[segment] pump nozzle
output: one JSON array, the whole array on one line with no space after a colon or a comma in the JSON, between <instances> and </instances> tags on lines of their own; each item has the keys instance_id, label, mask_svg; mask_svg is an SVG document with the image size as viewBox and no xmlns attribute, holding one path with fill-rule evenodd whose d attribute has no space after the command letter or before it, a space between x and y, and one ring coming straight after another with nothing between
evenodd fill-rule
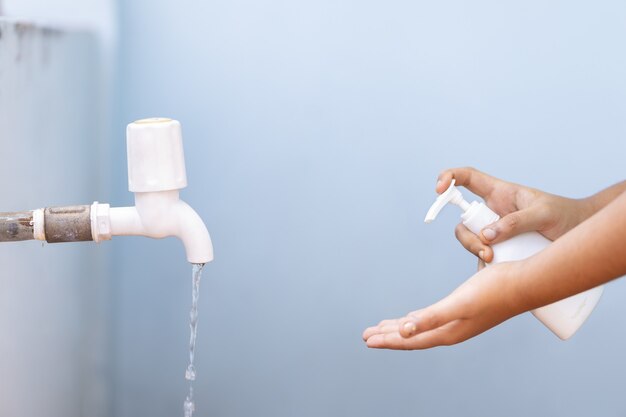
<instances>
[{"instance_id":1,"label":"pump nozzle","mask_svg":"<svg viewBox=\"0 0 626 417\"><path fill-rule=\"evenodd\" d=\"M466 201L464 199L461 193L455 186L455 180L453 179L449 187L445 192L438 196L436 200L430 208L425 218L425 223L429 223L433 221L446 204L450 202L457 205L465 212L470 208L470 204Z\"/></svg>"}]
</instances>

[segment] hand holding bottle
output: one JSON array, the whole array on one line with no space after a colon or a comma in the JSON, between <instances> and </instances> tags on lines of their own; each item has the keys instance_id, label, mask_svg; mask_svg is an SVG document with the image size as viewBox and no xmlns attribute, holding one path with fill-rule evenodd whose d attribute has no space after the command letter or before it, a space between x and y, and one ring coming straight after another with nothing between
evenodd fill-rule
<instances>
[{"instance_id":1,"label":"hand holding bottle","mask_svg":"<svg viewBox=\"0 0 626 417\"><path fill-rule=\"evenodd\" d=\"M591 199L571 199L543 192L539 190L504 181L486 174L473 168L457 168L445 170L439 175L435 191L441 195L455 178L457 186L463 186L484 199L489 208L501 215L501 219L494 223L485 227L478 236L470 231L461 223L455 228L455 235L464 247L485 262L492 262L493 252L491 245L501 242L519 234L530 231L537 231L550 240L554 240L582 222L597 210Z\"/></svg>"}]
</instances>

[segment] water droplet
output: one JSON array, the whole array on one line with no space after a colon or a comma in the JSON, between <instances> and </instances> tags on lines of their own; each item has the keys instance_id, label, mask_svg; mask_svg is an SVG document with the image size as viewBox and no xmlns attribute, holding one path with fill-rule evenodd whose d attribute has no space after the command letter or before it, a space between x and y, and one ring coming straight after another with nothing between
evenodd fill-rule
<instances>
[{"instance_id":1,"label":"water droplet","mask_svg":"<svg viewBox=\"0 0 626 417\"><path fill-rule=\"evenodd\" d=\"M187 397L184 403L184 417L192 417L195 410L195 406L194 402L189 399L189 397Z\"/></svg>"},{"instance_id":2,"label":"water droplet","mask_svg":"<svg viewBox=\"0 0 626 417\"><path fill-rule=\"evenodd\" d=\"M186 379L191 381L195 381L196 377L196 373L195 368L193 365L189 365L185 373L185 377Z\"/></svg>"}]
</instances>

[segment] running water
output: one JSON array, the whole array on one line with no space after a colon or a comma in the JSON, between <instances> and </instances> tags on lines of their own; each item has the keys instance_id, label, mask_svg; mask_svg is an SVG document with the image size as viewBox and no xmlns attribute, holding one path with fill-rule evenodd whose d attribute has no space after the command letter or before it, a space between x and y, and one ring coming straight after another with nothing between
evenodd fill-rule
<instances>
[{"instance_id":1,"label":"running water","mask_svg":"<svg viewBox=\"0 0 626 417\"><path fill-rule=\"evenodd\" d=\"M195 410L195 404L193 398L193 381L195 381L196 373L194 366L195 347L197 332L198 308L199 288L202 270L205 264L193 264L192 275L192 305L190 313L190 329L189 354L189 364L185 373L185 377L189 382L189 393L186 398L184 404L184 417L192 417Z\"/></svg>"}]
</instances>

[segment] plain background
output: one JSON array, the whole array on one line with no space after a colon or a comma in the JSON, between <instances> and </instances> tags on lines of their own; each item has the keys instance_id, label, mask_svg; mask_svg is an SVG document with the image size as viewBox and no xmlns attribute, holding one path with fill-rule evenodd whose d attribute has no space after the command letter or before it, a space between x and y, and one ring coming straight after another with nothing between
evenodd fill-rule
<instances>
[{"instance_id":1,"label":"plain background","mask_svg":"<svg viewBox=\"0 0 626 417\"><path fill-rule=\"evenodd\" d=\"M471 165L497 176L570 197L583 197L624 178L626 92L625 5L619 1L473 2L221 0L217 1L95 0L85 3L56 2L43 16L81 16L97 29L118 63L115 82L101 75L114 118L107 141L80 137L90 131L85 123L63 142L69 124L53 133L69 152L56 163L80 160L89 169L87 154L107 159L101 178L79 176L80 170L45 170L41 180L63 188L57 193L25 193L7 209L98 200L118 205L133 204L126 182L125 125L136 118L165 115L182 121L189 185L181 194L204 218L214 240L216 260L206 268L201 288L197 368L197 416L469 416L586 415L624 416L626 285L621 280L609 285L595 313L572 340L562 343L528 313L463 344L421 352L367 351L360 337L364 327L436 302L475 272L476 262L453 238L459 211L450 207L430 226L421 221L433 200L436 175L446 167ZM182 245L173 239L118 238L98 250L50 245L47 256L54 267L20 273L16 266L2 276L16 289L7 305L17 312L5 319L2 332L23 344L40 336L33 332L28 339L12 317L29 318L25 328L47 328L46 341L6 356L12 372L2 374L7 387L16 387L12 375L22 374L22 388L40 407L57 406L45 415L182 416L191 293L190 267L184 260ZM63 54L65 62L84 62L62 77L72 100L56 89L52 94L69 107L47 105L48 110L72 109L62 119L69 123L94 104L89 69L96 61L92 49ZM87 382L109 381L109 402L97 409L79 411ZM61 371L74 354L108 365L96 376L77 369ZM28 161L27 147L5 176L4 191L29 179L16 175ZM25 244L2 253L11 259L32 259L34 248ZM108 304L108 326L86 314ZM31 313L20 301L34 293L40 296ZM94 319L101 323L99 334L84 333ZM42 135L26 129L29 147ZM44 278L55 291L30 285ZM58 371L56 391L44 389ZM5 11L18 10L14 0L6 0ZM33 385L37 370L47 375ZM110 281L85 284L105 275Z\"/></svg>"}]
</instances>

